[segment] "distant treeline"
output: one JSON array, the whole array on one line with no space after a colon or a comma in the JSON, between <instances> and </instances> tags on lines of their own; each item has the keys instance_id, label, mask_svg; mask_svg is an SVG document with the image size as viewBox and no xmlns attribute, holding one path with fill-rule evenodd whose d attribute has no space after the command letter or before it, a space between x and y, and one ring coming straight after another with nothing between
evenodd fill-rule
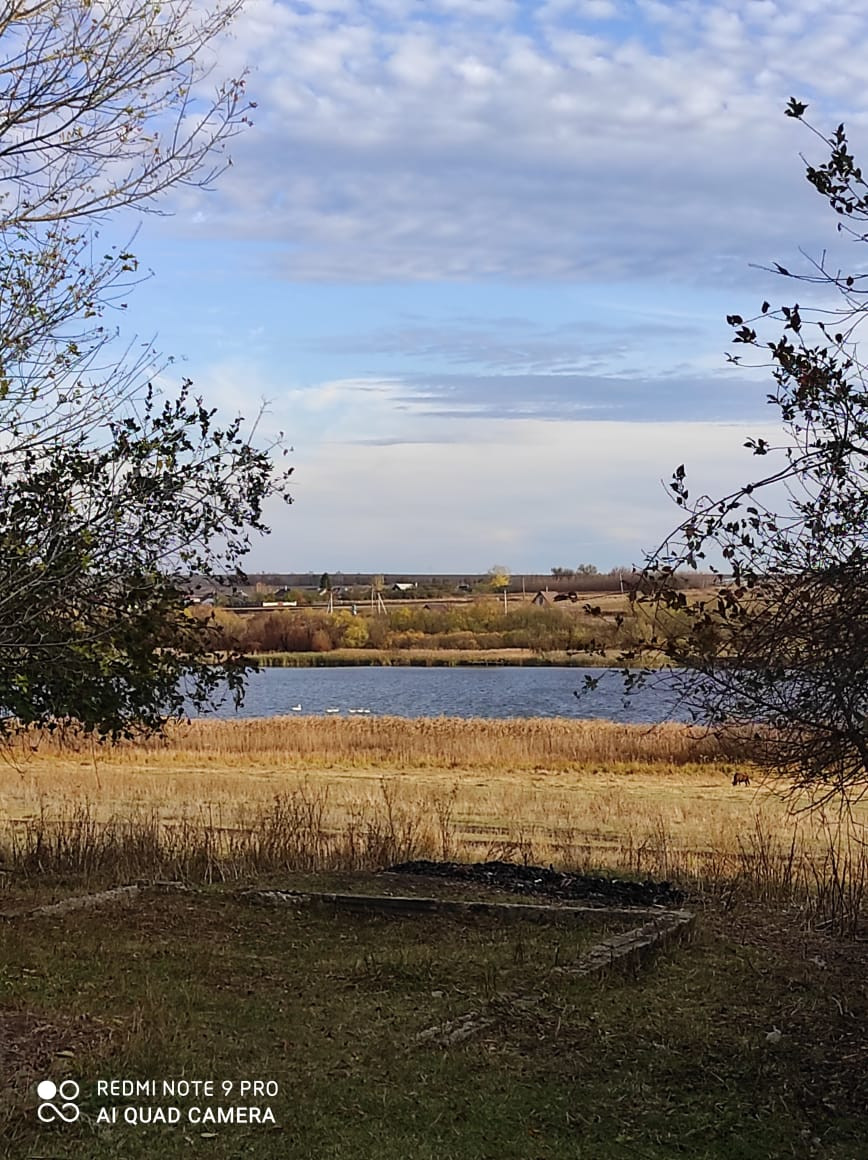
<instances>
[{"instance_id":1,"label":"distant treeline","mask_svg":"<svg viewBox=\"0 0 868 1160\"><path fill-rule=\"evenodd\" d=\"M386 614L372 615L366 611L354 615L346 609L330 614L316 610L270 610L241 616L225 608L192 609L190 614L202 617L212 616L224 645L250 653L279 652L326 652L338 648L491 650L514 648L545 652L590 648L629 648L649 642L653 631L642 611L594 616L577 607L533 607L528 604L506 611L495 601L480 601L430 610L416 605L390 609ZM673 613L664 631L675 632L680 627Z\"/></svg>"}]
</instances>

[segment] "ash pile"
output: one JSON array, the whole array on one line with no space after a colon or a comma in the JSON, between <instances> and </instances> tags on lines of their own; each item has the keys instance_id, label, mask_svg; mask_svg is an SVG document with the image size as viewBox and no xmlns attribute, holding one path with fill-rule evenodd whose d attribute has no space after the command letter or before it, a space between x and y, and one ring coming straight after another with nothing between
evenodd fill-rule
<instances>
[{"instance_id":1,"label":"ash pile","mask_svg":"<svg viewBox=\"0 0 868 1160\"><path fill-rule=\"evenodd\" d=\"M685 900L685 894L668 882L642 881L571 874L544 867L522 865L499 861L476 863L442 862L418 860L401 863L387 868L387 872L441 878L478 884L523 895L548 897L607 906L680 906Z\"/></svg>"}]
</instances>

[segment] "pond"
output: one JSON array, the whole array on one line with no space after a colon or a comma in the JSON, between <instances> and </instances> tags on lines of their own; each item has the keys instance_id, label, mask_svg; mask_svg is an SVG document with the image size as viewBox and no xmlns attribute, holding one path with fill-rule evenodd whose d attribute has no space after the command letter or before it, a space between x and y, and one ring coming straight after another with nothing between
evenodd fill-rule
<instances>
[{"instance_id":1,"label":"pond","mask_svg":"<svg viewBox=\"0 0 868 1160\"><path fill-rule=\"evenodd\" d=\"M389 715L409 717L471 717L494 718L548 717L596 718L639 723L684 719L673 697L671 677L665 673L656 674L651 687L626 700L621 675L616 670L545 667L437 668L403 667L291 668L268 668L250 676L245 702L237 713L230 700L216 710L217 717L263 717L288 714L309 715ZM586 676L600 677L599 688L578 698L573 693L581 690Z\"/></svg>"}]
</instances>

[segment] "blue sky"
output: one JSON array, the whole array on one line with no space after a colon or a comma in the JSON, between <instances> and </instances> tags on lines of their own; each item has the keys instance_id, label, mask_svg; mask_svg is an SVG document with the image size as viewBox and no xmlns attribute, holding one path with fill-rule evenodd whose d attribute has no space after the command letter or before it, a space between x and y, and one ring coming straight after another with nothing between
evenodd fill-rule
<instances>
[{"instance_id":1,"label":"blue sky","mask_svg":"<svg viewBox=\"0 0 868 1160\"><path fill-rule=\"evenodd\" d=\"M181 190L166 207L172 216L143 218L134 249L154 275L130 296L125 331L156 340L204 395L225 410L250 416L267 400L263 434L282 430L294 448L294 505L269 512L274 535L254 545L249 570L483 571L499 562L520 573L593 562L600 567L641 562L677 519L662 482L683 461L698 487L713 493L746 479L754 466L741 445L748 434L769 434L768 374L728 367L726 313L751 314L763 299L790 302L794 288L750 266L778 261L793 268L837 241L831 216L804 180L800 152L820 161L822 146L782 111L791 94L810 100L812 121L824 130L846 120L856 145L865 140L868 9L838 0L703 2L699 0L366 0L252 0L215 54L215 76L249 67L255 124L232 144L233 163L212 192ZM842 259L858 266L851 242Z\"/></svg>"}]
</instances>

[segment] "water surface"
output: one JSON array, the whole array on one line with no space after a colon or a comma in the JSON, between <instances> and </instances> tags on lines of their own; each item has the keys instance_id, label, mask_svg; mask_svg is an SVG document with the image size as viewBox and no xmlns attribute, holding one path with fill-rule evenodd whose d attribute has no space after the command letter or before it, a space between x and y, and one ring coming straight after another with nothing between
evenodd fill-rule
<instances>
[{"instance_id":1,"label":"water surface","mask_svg":"<svg viewBox=\"0 0 868 1160\"><path fill-rule=\"evenodd\" d=\"M664 673L654 675L653 687L625 700L621 675L612 669L537 667L430 668L403 667L269 668L251 675L244 704L237 713L241 717L264 717L287 714L302 715L436 717L440 716L496 718L553 717L594 718L640 723L682 718L671 694L671 679ZM600 677L599 688L577 699L574 693L582 689L585 676ZM230 701L215 711L223 719L237 714Z\"/></svg>"}]
</instances>

